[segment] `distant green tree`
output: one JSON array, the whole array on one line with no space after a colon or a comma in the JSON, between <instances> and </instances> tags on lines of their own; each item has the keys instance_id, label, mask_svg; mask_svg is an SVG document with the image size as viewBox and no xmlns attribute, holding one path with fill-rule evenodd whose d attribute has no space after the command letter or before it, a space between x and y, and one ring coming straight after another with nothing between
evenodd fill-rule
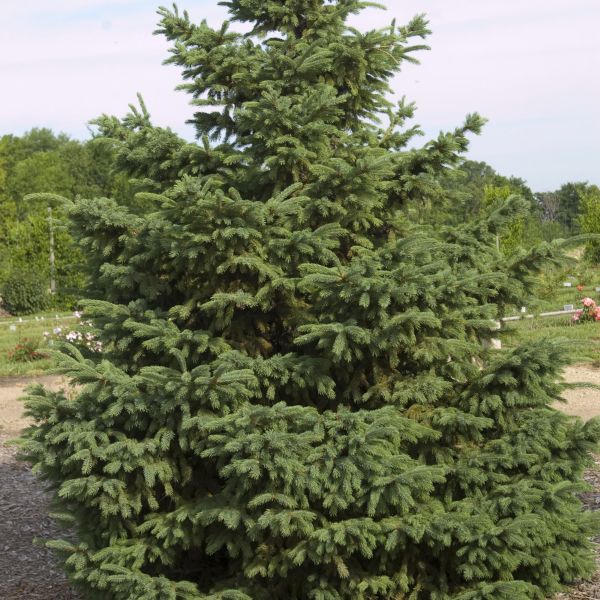
<instances>
[{"instance_id":1,"label":"distant green tree","mask_svg":"<svg viewBox=\"0 0 600 600\"><path fill-rule=\"evenodd\" d=\"M436 195L428 205L429 210L425 212L424 221L440 224L456 224L475 219L482 215L489 208L489 198L486 198L486 190L506 188L526 201L533 217L537 211L535 197L531 190L522 179L500 175L489 165L482 161L463 160L460 164L443 175L439 180L439 187L436 191Z\"/></svg>"},{"instance_id":2,"label":"distant green tree","mask_svg":"<svg viewBox=\"0 0 600 600\"><path fill-rule=\"evenodd\" d=\"M17 163L34 154L40 152L49 152L57 150L61 145L70 139L64 134L54 134L50 129L44 128L34 128L20 136L7 134L0 137L0 156L10 172Z\"/></svg>"},{"instance_id":3,"label":"distant green tree","mask_svg":"<svg viewBox=\"0 0 600 600\"><path fill-rule=\"evenodd\" d=\"M580 229L579 217L580 209L579 205L582 197L585 193L589 186L586 182L570 182L562 185L555 193L558 199L558 208L556 220L565 227L566 231L570 234L574 234L579 233Z\"/></svg>"},{"instance_id":4,"label":"distant green tree","mask_svg":"<svg viewBox=\"0 0 600 600\"><path fill-rule=\"evenodd\" d=\"M526 246L523 234L524 232L524 225L528 215L519 215L514 218L506 222L496 236L497 246L504 253L508 255L513 254L517 248ZM483 208L489 212L500 209L503 205L507 203L511 197L515 195L515 191L510 185L506 184L501 186L486 185L484 188L483 201Z\"/></svg>"},{"instance_id":5,"label":"distant green tree","mask_svg":"<svg viewBox=\"0 0 600 600\"><path fill-rule=\"evenodd\" d=\"M16 204L18 218L25 218L30 215L45 211L45 206L39 206L35 203L29 205L25 200L26 195L42 192L51 192L68 198L72 197L74 186L74 180L65 162L59 153L55 151L44 151L34 153L15 164L6 184L5 191L8 200Z\"/></svg>"},{"instance_id":6,"label":"distant green tree","mask_svg":"<svg viewBox=\"0 0 600 600\"><path fill-rule=\"evenodd\" d=\"M600 187L591 185L582 193L579 206L580 212L578 220L582 232L588 234L600 234ZM589 259L596 263L600 263L600 241L593 240L589 242L586 247L586 254Z\"/></svg>"},{"instance_id":7,"label":"distant green tree","mask_svg":"<svg viewBox=\"0 0 600 600\"><path fill-rule=\"evenodd\" d=\"M7 174L5 161L0 157L0 190L1 190L5 189Z\"/></svg>"},{"instance_id":8,"label":"distant green tree","mask_svg":"<svg viewBox=\"0 0 600 600\"><path fill-rule=\"evenodd\" d=\"M50 285L49 238L49 225L46 211L42 211L38 214L33 214L21 219L16 219L11 215L4 218L0 230L0 286L16 273L23 272L33 273L48 289ZM55 276L58 294L53 300L56 306L70 306L81 296L86 285L85 255L59 218L54 223Z\"/></svg>"},{"instance_id":9,"label":"distant green tree","mask_svg":"<svg viewBox=\"0 0 600 600\"><path fill-rule=\"evenodd\" d=\"M34 269L44 281L49 281L49 250L47 212L48 202L45 196L36 194L51 193L72 200L79 196L98 198L117 194L124 204L134 205L133 188L129 182L129 176L119 170L116 160L116 150L114 144L93 139L87 142L76 141L63 134L56 135L50 129L36 128L21 136L7 135L0 137L0 283L8 278L14 270L25 268ZM85 257L68 231L64 208L54 205L56 273L59 294L55 301L70 304L83 292L89 271Z\"/></svg>"}]
</instances>

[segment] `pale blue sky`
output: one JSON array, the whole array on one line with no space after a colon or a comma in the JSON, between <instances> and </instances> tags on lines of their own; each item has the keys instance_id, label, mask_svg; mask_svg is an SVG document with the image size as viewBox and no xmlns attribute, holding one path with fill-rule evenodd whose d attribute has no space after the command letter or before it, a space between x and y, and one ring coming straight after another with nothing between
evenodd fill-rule
<instances>
[{"instance_id":1,"label":"pale blue sky","mask_svg":"<svg viewBox=\"0 0 600 600\"><path fill-rule=\"evenodd\" d=\"M567 181L584 180L600 184L600 0L383 0L389 11L370 10L355 22L361 28L387 25L394 16L401 23L420 11L428 14L433 32L428 41L433 50L422 54L420 67L408 66L394 82L394 91L417 102L417 118L430 136L461 123L466 112L478 111L490 120L481 136L473 140L469 157L487 161L501 173L523 177L537 191L552 189ZM151 34L157 22L155 10L161 0L1 0L0 69L3 84L0 100L0 133L19 134L35 126L46 126L81 139L87 137L86 122L103 112L123 115L139 90L143 94L156 123L169 126L189 139L193 132L184 122L193 112L184 93L173 91L179 80L177 69L160 65L167 54L167 43ZM213 0L182 0L179 7L188 9L194 19L219 25L226 12Z\"/></svg>"}]
</instances>

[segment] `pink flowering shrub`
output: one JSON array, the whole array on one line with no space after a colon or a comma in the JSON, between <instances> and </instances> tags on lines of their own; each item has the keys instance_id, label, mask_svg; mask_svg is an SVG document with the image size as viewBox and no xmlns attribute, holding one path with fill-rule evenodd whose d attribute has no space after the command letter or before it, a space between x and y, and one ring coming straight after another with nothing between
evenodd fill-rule
<instances>
[{"instance_id":1,"label":"pink flowering shrub","mask_svg":"<svg viewBox=\"0 0 600 600\"><path fill-rule=\"evenodd\" d=\"M597 306L595 301L592 298L586 297L582 299L583 309L579 310L573 314L572 321L578 323L592 322L596 321L600 321L600 306Z\"/></svg>"}]
</instances>

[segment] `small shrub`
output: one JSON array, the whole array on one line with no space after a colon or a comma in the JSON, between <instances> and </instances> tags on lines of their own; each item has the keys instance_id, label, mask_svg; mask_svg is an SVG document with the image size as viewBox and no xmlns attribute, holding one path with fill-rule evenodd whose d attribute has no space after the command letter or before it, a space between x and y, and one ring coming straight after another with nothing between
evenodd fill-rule
<instances>
[{"instance_id":1,"label":"small shrub","mask_svg":"<svg viewBox=\"0 0 600 600\"><path fill-rule=\"evenodd\" d=\"M9 360L20 363L37 361L48 357L48 355L38 350L40 344L37 341L29 339L23 339L10 351L8 353Z\"/></svg>"},{"instance_id":2,"label":"small shrub","mask_svg":"<svg viewBox=\"0 0 600 600\"><path fill-rule=\"evenodd\" d=\"M3 285L2 294L3 307L10 313L14 315L24 315L29 314L43 310L49 306L50 300L45 284L40 277L34 274L16 273L10 276Z\"/></svg>"}]
</instances>

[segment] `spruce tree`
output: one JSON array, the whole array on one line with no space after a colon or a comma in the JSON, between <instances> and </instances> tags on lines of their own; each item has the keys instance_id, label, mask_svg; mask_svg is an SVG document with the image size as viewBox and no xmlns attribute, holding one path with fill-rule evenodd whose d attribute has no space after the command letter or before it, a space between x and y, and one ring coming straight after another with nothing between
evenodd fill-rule
<instances>
[{"instance_id":1,"label":"spruce tree","mask_svg":"<svg viewBox=\"0 0 600 600\"><path fill-rule=\"evenodd\" d=\"M231 20L250 24L249 34L192 22L184 11L161 9L160 33L173 43L170 62L183 68L184 85L199 109L193 119L199 143L186 143L169 130L153 126L143 103L123 120L105 116L97 121L101 134L118 148L119 167L128 171L148 212L133 212L117 199L78 199L69 212L96 270L103 298L84 305L106 350L101 356L86 356L68 345L61 356L61 371L77 385L72 394L31 387L26 404L36 423L27 433L22 452L55 490L56 514L74 529L75 537L49 543L64 556L67 573L87 598L204 600L513 600L543 598L594 569L589 538L595 526L575 495L584 488L582 474L599 437L598 424L577 422L550 407L562 391L559 372L566 359L562 344L545 340L500 353L485 349L497 315L528 293L532 271L557 252L548 244L504 258L495 248L496 233L527 205L514 196L483 220L435 230L410 222L410 209L436 192L437 179L467 148L467 135L480 129L483 119L471 114L463 126L413 150L407 146L420 129L409 124L414 106L388 102L390 78L421 48L428 24L419 16L405 26L361 32L347 26L347 19L367 4L358 0L229 0Z\"/></svg>"}]
</instances>

